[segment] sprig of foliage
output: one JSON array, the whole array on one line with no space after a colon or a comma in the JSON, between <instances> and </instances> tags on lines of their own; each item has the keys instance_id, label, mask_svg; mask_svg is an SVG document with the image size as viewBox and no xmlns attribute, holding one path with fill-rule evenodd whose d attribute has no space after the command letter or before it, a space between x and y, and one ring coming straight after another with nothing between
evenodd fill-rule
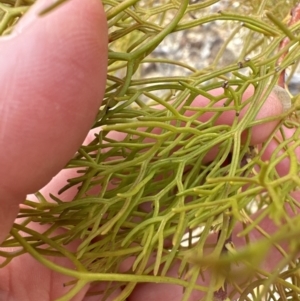
<instances>
[{"instance_id":1,"label":"sprig of foliage","mask_svg":"<svg viewBox=\"0 0 300 301\"><path fill-rule=\"evenodd\" d=\"M279 294L283 301L292 296L299 296L298 276L299 266L297 259L300 217L291 217L287 210L299 211L299 205L291 193L299 188L299 165L293 151L299 146L299 120L291 117L299 106L298 97L294 96L292 108L280 116L281 121L274 133L284 125L295 129L295 133L280 143L268 162L262 161L262 155L272 136L259 148L250 145L251 128L271 119L255 121L256 115L276 84L281 71L295 64L299 59L299 22L287 29L284 19L294 4L284 5L285 15L278 14L279 1L272 7L274 1L240 1L253 15L227 10L214 12L212 8L221 1L213 0L190 3L186 0L175 1L103 0L109 27L109 63L106 93L94 126L98 131L93 142L80 148L66 168L78 169L79 176L72 179L60 192L78 185L78 192L73 201L66 204L53 195L50 203L38 192L39 203L26 201L27 209L22 209L18 217L26 220L20 224L15 224L0 253L6 260L2 266L9 263L13 257L27 252L51 269L77 278L69 293L58 300L68 300L89 282L105 281L109 283L105 295L122 286L122 292L116 300L125 300L138 282L175 283L184 288L183 300L188 300L193 289L206 292L206 300L212 300L215 293L227 283L232 283L234 290L231 295L240 294L240 300L247 300L249 293L256 300L277 300ZM169 58L159 58L150 55L168 36L194 29L216 21L227 27L230 34L211 65L205 69L198 69L189 62L179 62ZM0 1L1 11L0 34L6 34L34 1ZM150 62L177 66L185 76L142 77L144 65ZM238 35L244 40L234 63L224 67L218 65L229 43ZM283 254L275 273L264 271L260 266L271 248L276 248ZM245 239L245 248L237 251L231 243L234 226L241 222L245 228L238 234ZM68 257L75 264L76 270L61 267L46 259L47 255ZM263 218L271 218L278 226L278 231L270 235L260 228L259 223ZM274 167L286 157L292 162L287 176L280 177ZM230 110L236 113L231 125L220 125L215 122L222 113ZM198 285L196 281L206 269L210 270L212 279L208 287ZM191 105L197 95L204 95L209 101L206 107L196 107ZM234 272L237 262L250 277L243 283L238 282L239 274ZM38 233L27 226L32 222L50 225L44 233ZM130 257L134 262L131 269L121 273L119 268L122 262ZM79 238L81 243L75 252L68 251L65 245ZM249 86L254 86L254 96L242 103L242 96ZM249 244L253 231L259 231L265 238L258 242ZM179 260L178 278L168 277L168 272ZM208 163L205 159L210 150L218 148L215 160ZM281 40L288 35L291 40L286 47L278 51ZM206 243L212 232L220 234L213 245ZM21 245L20 251L12 254L4 248ZM211 91L216 88L223 88L224 92L216 97ZM239 114L250 103L245 116L240 121ZM281 242L288 243L288 251L282 251ZM280 66L276 62L288 51ZM245 141L241 138L244 132L250 133ZM65 232L57 234L57 228L63 228ZM255 206L257 214L251 217Z\"/></svg>"}]
</instances>

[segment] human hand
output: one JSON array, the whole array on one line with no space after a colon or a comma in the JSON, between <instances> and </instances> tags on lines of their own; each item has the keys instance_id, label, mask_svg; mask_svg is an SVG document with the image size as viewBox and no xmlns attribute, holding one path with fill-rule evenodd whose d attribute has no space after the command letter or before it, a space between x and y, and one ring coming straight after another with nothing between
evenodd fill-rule
<instances>
[{"instance_id":1,"label":"human hand","mask_svg":"<svg viewBox=\"0 0 300 301\"><path fill-rule=\"evenodd\" d=\"M70 1L46 16L36 19L36 12L40 11L42 6L47 6L50 2L45 0L39 2L31 12L22 19L16 30L17 34L12 38L5 38L0 44L2 76L1 81L3 88L0 100L1 129L0 140L1 149L0 154L1 161L0 180L0 215L1 219L0 240L2 241L8 233L26 195L40 189L44 195L58 191L65 183L66 179L71 177L70 172L62 171L47 185L78 149L91 126L101 102L105 87L107 52L107 32L105 16L98 0L90 0L86 2L79 0ZM8 265L0 270L0 300L53 301L68 291L69 287L63 287L63 283L70 281L69 277L51 271L27 255L17 257ZM164 284L139 284L127 300L181 300L183 288ZM262 108L257 119L279 115L282 109L281 104L275 95L271 95ZM279 121L274 121L256 127L252 136L252 144L258 144L266 140ZM86 286L71 300L100 300L100 296L84 297L90 288ZM231 124L232 112L221 115L220 123ZM72 267L67 260L54 258L55 263L63 266ZM206 101L203 97L199 97L194 101L193 106L204 106ZM69 190L63 196L65 201L71 200L73 191ZM266 219L265 226L271 233L273 225ZM248 98L253 92L249 89L243 97ZM190 300L198 300L199 296L196 292ZM266 153L266 160L270 155L272 145ZM235 243L237 247L243 243L236 238ZM283 170L289 164L286 162L279 167ZM21 54L16 58L10 54ZM76 248L76 244L72 244L70 248ZM259 235L253 239L259 239Z\"/></svg>"}]
</instances>

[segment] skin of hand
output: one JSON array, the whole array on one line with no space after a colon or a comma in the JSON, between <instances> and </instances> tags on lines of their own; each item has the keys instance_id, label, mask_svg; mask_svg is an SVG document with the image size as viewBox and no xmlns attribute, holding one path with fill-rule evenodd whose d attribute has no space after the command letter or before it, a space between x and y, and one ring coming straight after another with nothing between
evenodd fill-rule
<instances>
[{"instance_id":1,"label":"skin of hand","mask_svg":"<svg viewBox=\"0 0 300 301\"><path fill-rule=\"evenodd\" d=\"M46 0L39 0L20 22L11 38L0 39L0 56L2 92L0 96L0 159L1 163L0 176L0 218L1 222L0 242L6 237L18 213L19 205L24 201L26 194L39 190L44 195L58 191L72 175L73 171L60 171L82 143L92 125L104 94L107 65L107 28L105 14L99 0L75 0L69 1L58 9L42 17L37 16L38 12L53 2ZM51 271L27 255L22 255L12 260L10 264L0 269L0 301L52 301L66 293L70 289L61 285L71 280L69 277ZM142 300L147 301L158 300L174 301L181 300L183 288L172 285L162 284L139 284L127 300L132 301ZM257 118L279 115L282 111L281 103L272 93L263 106ZM276 126L278 121L256 126L251 139L253 144L258 144L264 141ZM92 301L101 300L100 296L84 297L91 287L87 286L71 300L76 301ZM227 112L218 119L219 124L231 124L233 112ZM261 225L271 233L276 227L268 220L264 220ZM208 100L198 96L193 102L193 106L204 106ZM53 259L56 264L68 267L72 266L65 258ZM71 200L75 192L72 188L61 196L66 201ZM272 142L265 155L265 160L269 157L276 143ZM289 163L285 160L278 168L284 173ZM200 299L199 293L193 293L190 301ZM245 92L245 100L254 92L250 89ZM238 246L244 243L237 239L233 242ZM77 245L75 241L69 248L74 250ZM99 284L95 289L103 288L104 284ZM260 235L254 235L253 240L259 239ZM175 269L168 275L176 275ZM272 258L276 263L276 253ZM265 266L273 266L268 261ZM86 139L91 139L92 133Z\"/></svg>"}]
</instances>

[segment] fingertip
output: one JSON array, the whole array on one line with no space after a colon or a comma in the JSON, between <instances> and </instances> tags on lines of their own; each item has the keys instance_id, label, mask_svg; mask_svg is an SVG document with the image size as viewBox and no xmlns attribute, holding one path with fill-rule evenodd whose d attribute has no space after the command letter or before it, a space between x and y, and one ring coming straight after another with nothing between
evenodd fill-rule
<instances>
[{"instance_id":1,"label":"fingertip","mask_svg":"<svg viewBox=\"0 0 300 301\"><path fill-rule=\"evenodd\" d=\"M260 120L262 122L251 129L251 144L259 144L265 141L272 133L280 121L279 117L288 105L287 93L280 90L276 86L262 105L262 106L255 118L256 121ZM239 113L234 110L226 110L215 120L214 125L232 125L238 113L238 119L241 121L247 113L253 103L249 102ZM199 95L195 99L192 104L194 107L207 107L211 101L207 98ZM207 122L215 116L216 111L207 109L205 113L199 118L200 121ZM241 100L244 102L254 95L255 90L253 86L249 86L244 93ZM224 88L218 88L208 92L213 96L221 96L224 92ZM212 107L215 108L221 108L224 104L226 100L224 96L224 98L215 103ZM242 135L242 140L246 140L246 136L250 133L247 129ZM195 112L188 111L186 115L191 116Z\"/></svg>"},{"instance_id":2,"label":"fingertip","mask_svg":"<svg viewBox=\"0 0 300 301\"><path fill-rule=\"evenodd\" d=\"M107 64L108 39L107 24L105 13L100 0L91 0L87 1L77 0L68 1L44 16L39 17L36 10L41 4L52 4L49 0L40 0L18 25L15 34L5 39L0 40L1 91L0 98L0 162L1 166L0 173L0 216L1 220L0 241L5 236L18 212L18 204L24 201L26 194L34 192L42 187L65 166L67 162L74 154L83 141L93 123L103 98L105 87Z\"/></svg>"},{"instance_id":3,"label":"fingertip","mask_svg":"<svg viewBox=\"0 0 300 301\"><path fill-rule=\"evenodd\" d=\"M26 194L37 190L46 184L67 162L80 146L93 123L101 103L105 88L107 61L107 25L105 14L100 1L96 0L83 1L79 0L71 0L42 17L37 17L35 12L36 6L18 25L19 34L15 37L0 44L1 50L0 64L3 71L0 75L3 89L0 98L1 127L0 144L6 146L0 149L0 155L2 167L0 171L1 185L7 189L11 187ZM36 3L40 10L40 3L47 4L52 2L43 0ZM17 57L10 54L17 52L21 55ZM34 22L29 20L36 18Z\"/></svg>"}]
</instances>

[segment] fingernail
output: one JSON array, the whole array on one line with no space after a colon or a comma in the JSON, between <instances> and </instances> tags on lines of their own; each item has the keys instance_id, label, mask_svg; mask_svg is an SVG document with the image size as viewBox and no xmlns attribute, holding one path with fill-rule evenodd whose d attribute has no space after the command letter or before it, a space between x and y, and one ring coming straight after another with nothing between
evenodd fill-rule
<instances>
[{"instance_id":1,"label":"fingernail","mask_svg":"<svg viewBox=\"0 0 300 301\"><path fill-rule=\"evenodd\" d=\"M291 98L289 94L285 89L281 87L276 85L273 89L272 91L280 101L282 105L283 109L283 113L284 112L288 111L291 107L292 105Z\"/></svg>"},{"instance_id":2,"label":"fingernail","mask_svg":"<svg viewBox=\"0 0 300 301\"><path fill-rule=\"evenodd\" d=\"M40 13L46 10L50 7L57 3L57 1L55 0L37 0L24 15L16 25L11 34L1 37L0 36L0 41L3 40L8 40L13 39L29 28L38 18L41 18Z\"/></svg>"},{"instance_id":3,"label":"fingernail","mask_svg":"<svg viewBox=\"0 0 300 301\"><path fill-rule=\"evenodd\" d=\"M51 1L54 3L48 5L47 7L42 9L39 13L40 16L44 15L56 8L58 6L70 0L55 0Z\"/></svg>"}]
</instances>

